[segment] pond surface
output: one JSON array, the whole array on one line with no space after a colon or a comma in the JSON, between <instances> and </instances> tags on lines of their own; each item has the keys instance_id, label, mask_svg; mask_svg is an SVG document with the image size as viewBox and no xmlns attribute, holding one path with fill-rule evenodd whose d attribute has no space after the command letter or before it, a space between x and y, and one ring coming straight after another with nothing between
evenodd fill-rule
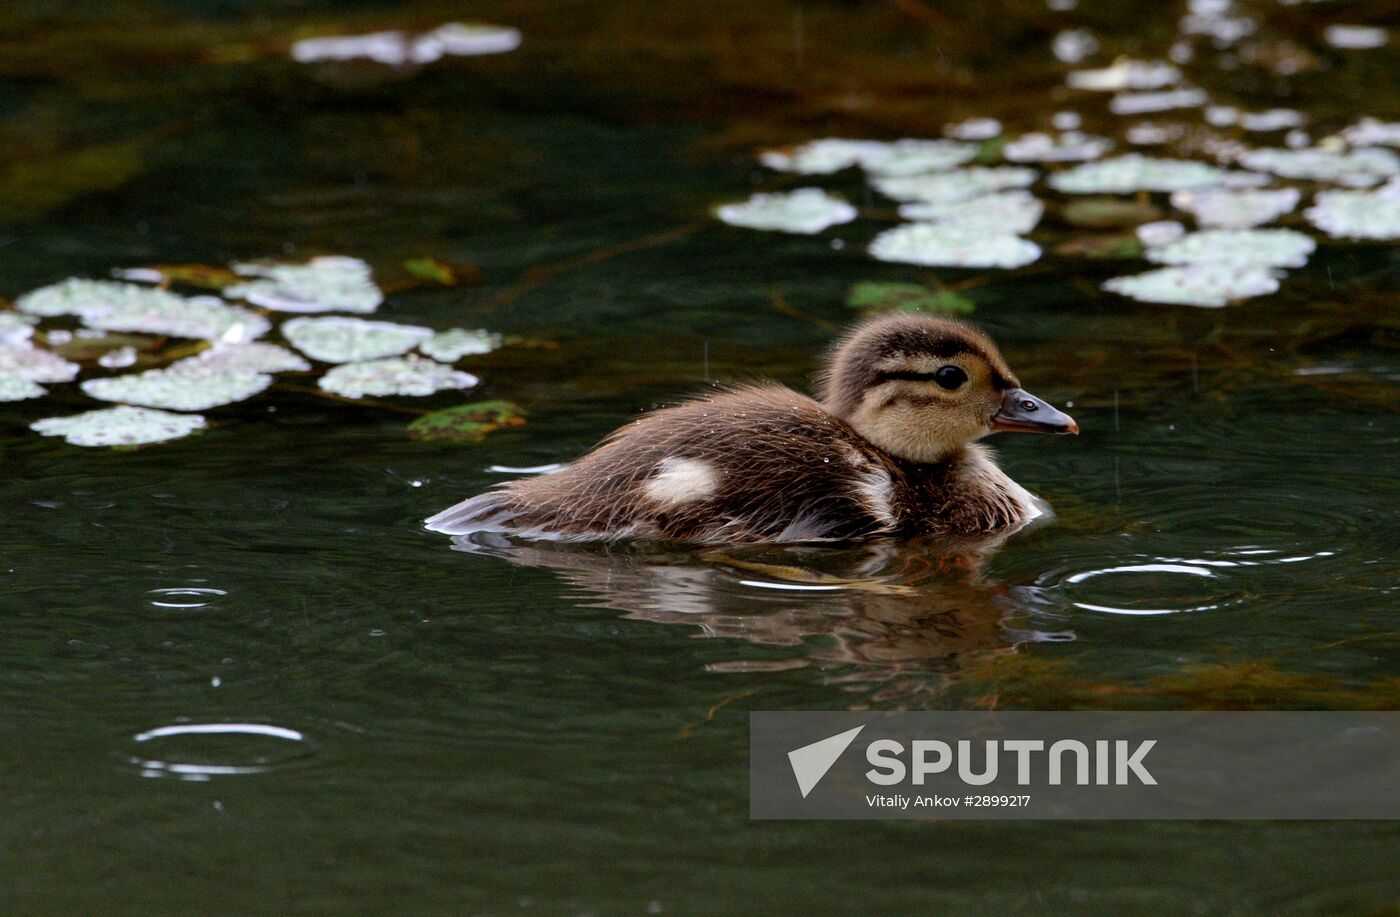
<instances>
[{"instance_id":1,"label":"pond surface","mask_svg":"<svg viewBox=\"0 0 1400 917\"><path fill-rule=\"evenodd\" d=\"M366 259L381 278L422 256L478 269L480 282L391 291L378 318L441 328L481 326L528 340L461 364L484 379L476 394L523 405L529 421L473 443L425 444L405 434L412 412L333 401L285 384L237 406L213 410L201 435L133 451L80 449L26 430L35 419L97 406L66 385L45 401L1 404L0 731L0 898L7 913L633 913L1382 912L1400 900L1394 863L1400 830L1389 824L1033 824L751 823L747 816L747 711L864 708L1400 708L1397 261L1393 246L1328 242L1274 294L1218 310L1136 303L1098 291L1101 281L1148 265L1061 256L1053 247L1086 233L1050 218L1033 234L1048 254L1022 271L923 270L863 255L887 207L849 176L821 180L876 215L812 238L723 227L707 218L712 205L788 181L755 165L755 148L825 136L938 136L943 123L988 114L1015 132L1044 129L1049 112L1075 107L1090 130L1112 131L1102 100L1069 95L1049 43L1063 29L1088 28L1104 47L1091 63L1165 54L1183 10L1121 4L1057 13L1041 5L801 3L479 3L470 15L519 27L526 41L514 54L443 60L416 72L302 67L285 54L293 38L432 26L464 15L453 3L48 3L24 1L0 11L0 294L132 266L340 254ZM1079 438L1000 437L994 443L1011 475L1055 505L1055 522L1010 540L971 573L917 548L747 550L720 558L673 548L455 550L419 520L517 468L566 461L639 412L721 381L767 376L804 388L822 350L855 314L843 301L860 281L928 282L966 295L1029 389L1075 414ZM1384 21L1385 4L1259 5L1255 52L1201 50L1191 76L1230 105L1300 108L1323 130L1398 113L1394 54L1333 49L1318 38L1326 24ZM867 581L865 587L818 592L762 588L780 567ZM460 395L393 404L446 408Z\"/></svg>"}]
</instances>

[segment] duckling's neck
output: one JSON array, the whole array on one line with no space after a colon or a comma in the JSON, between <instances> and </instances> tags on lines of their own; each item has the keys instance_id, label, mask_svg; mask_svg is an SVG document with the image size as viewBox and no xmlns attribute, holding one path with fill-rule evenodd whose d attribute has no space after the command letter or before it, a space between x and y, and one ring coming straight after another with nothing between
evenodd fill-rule
<instances>
[{"instance_id":1,"label":"duckling's neck","mask_svg":"<svg viewBox=\"0 0 1400 917\"><path fill-rule=\"evenodd\" d=\"M1039 501L998 467L990 450L979 444L967 443L939 463L920 463L896 459L909 488L908 499L913 517L909 521L912 527L966 534L994 531L1010 527L1018 527L1043 513Z\"/></svg>"}]
</instances>

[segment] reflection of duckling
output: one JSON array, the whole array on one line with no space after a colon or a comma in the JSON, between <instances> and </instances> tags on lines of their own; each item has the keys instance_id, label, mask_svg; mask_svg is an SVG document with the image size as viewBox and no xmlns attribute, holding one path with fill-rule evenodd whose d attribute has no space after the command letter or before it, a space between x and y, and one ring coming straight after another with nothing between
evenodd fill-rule
<instances>
[{"instance_id":1,"label":"reflection of duckling","mask_svg":"<svg viewBox=\"0 0 1400 917\"><path fill-rule=\"evenodd\" d=\"M835 349L822 376L820 403L779 385L745 387L706 396L653 413L614 433L597 449L556 473L508 483L456 505L426 520L428 529L449 534L492 532L574 540L640 537L703 543L829 541L881 536L956 535L994 532L1018 527L1038 514L1033 497L1003 473L975 440L993 431L1078 432L1073 419L1021 389L991 340L969 325L940 318L906 315L875 319L852 330Z\"/></svg>"}]
</instances>

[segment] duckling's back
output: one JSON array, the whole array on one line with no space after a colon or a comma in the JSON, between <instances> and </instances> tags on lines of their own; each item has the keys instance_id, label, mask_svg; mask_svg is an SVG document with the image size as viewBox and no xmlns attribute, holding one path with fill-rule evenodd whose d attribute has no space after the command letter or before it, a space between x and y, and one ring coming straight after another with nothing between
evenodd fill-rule
<instances>
[{"instance_id":1,"label":"duckling's back","mask_svg":"<svg viewBox=\"0 0 1400 917\"><path fill-rule=\"evenodd\" d=\"M594 451L553 474L510 482L458 504L427 520L428 529L453 535L493 532L567 540L655 538L704 543L757 541L784 542L858 539L892 532L899 526L891 502L893 469L886 457L813 400L780 386L758 386L720 392L649 414L616 432Z\"/></svg>"}]
</instances>

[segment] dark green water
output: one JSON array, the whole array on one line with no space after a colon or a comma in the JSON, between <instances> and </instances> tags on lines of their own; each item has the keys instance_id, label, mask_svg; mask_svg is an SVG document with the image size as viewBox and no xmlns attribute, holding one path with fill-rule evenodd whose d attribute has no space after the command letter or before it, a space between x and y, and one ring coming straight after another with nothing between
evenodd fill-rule
<instances>
[{"instance_id":1,"label":"dark green water","mask_svg":"<svg viewBox=\"0 0 1400 917\"><path fill-rule=\"evenodd\" d=\"M6 913L1233 913L1389 913L1400 901L1394 862L1400 831L1388 824L764 824L747 820L747 710L864 708L1400 708L1396 257L1389 247L1325 245L1279 294L1220 311L1132 305L1094 290L1122 266L1051 257L1018 274L938 273L966 290L1028 388L1071 409L1085 431L1077 439L1004 438L996 444L1011 475L1055 504L1055 524L1007 543L977 576L933 571L936 559L910 551L767 551L752 560L896 577L908 593L782 594L743 585L752 575L684 553L540 549L474 556L418 529L420 518L501 478L486 468L564 462L643 409L719 380L767 375L804 386L855 281L931 277L863 257L868 221L829 240L741 232L702 223L707 208L758 181L751 146L829 132L928 133L966 113L996 114L1023 130L1059 102L1044 46L1058 26L1038 4L999 21L969 3L950 9L951 30L997 43L946 47L951 76L932 78L935 44L881 4L683 5L649 19L642 5L483 3L472 15L521 26L528 42L517 55L447 62L403 79L315 79L277 54L294 34L435 24L464 14L432 3L20 4L0 12L0 159L6 170L0 292L10 296L69 275L101 276L114 266L342 252L382 269L424 254L481 268L482 285L395 293L380 313L389 320L489 327L558 345L504 350L473 363L486 395L523 403L531 422L470 446L430 446L405 437L406 416L279 390L210 415L215 428L198 437L132 452L80 450L25 430L45 405L1 406L0 659L0 905ZM1214 87L1243 101L1392 117L1395 72L1373 64L1340 66L1279 87L1241 72ZM1133 49L1170 25L1116 7L1081 17ZM277 726L279 735L137 737L163 727L217 722ZM894 92L877 61L908 77L893 108L855 109L837 96ZM1282 35L1311 35L1313 12L1286 11L1266 19ZM1037 236L1049 246L1070 233L1051 219ZM794 23L802 29L801 69L790 61ZM998 47L1021 69L990 64Z\"/></svg>"}]
</instances>

